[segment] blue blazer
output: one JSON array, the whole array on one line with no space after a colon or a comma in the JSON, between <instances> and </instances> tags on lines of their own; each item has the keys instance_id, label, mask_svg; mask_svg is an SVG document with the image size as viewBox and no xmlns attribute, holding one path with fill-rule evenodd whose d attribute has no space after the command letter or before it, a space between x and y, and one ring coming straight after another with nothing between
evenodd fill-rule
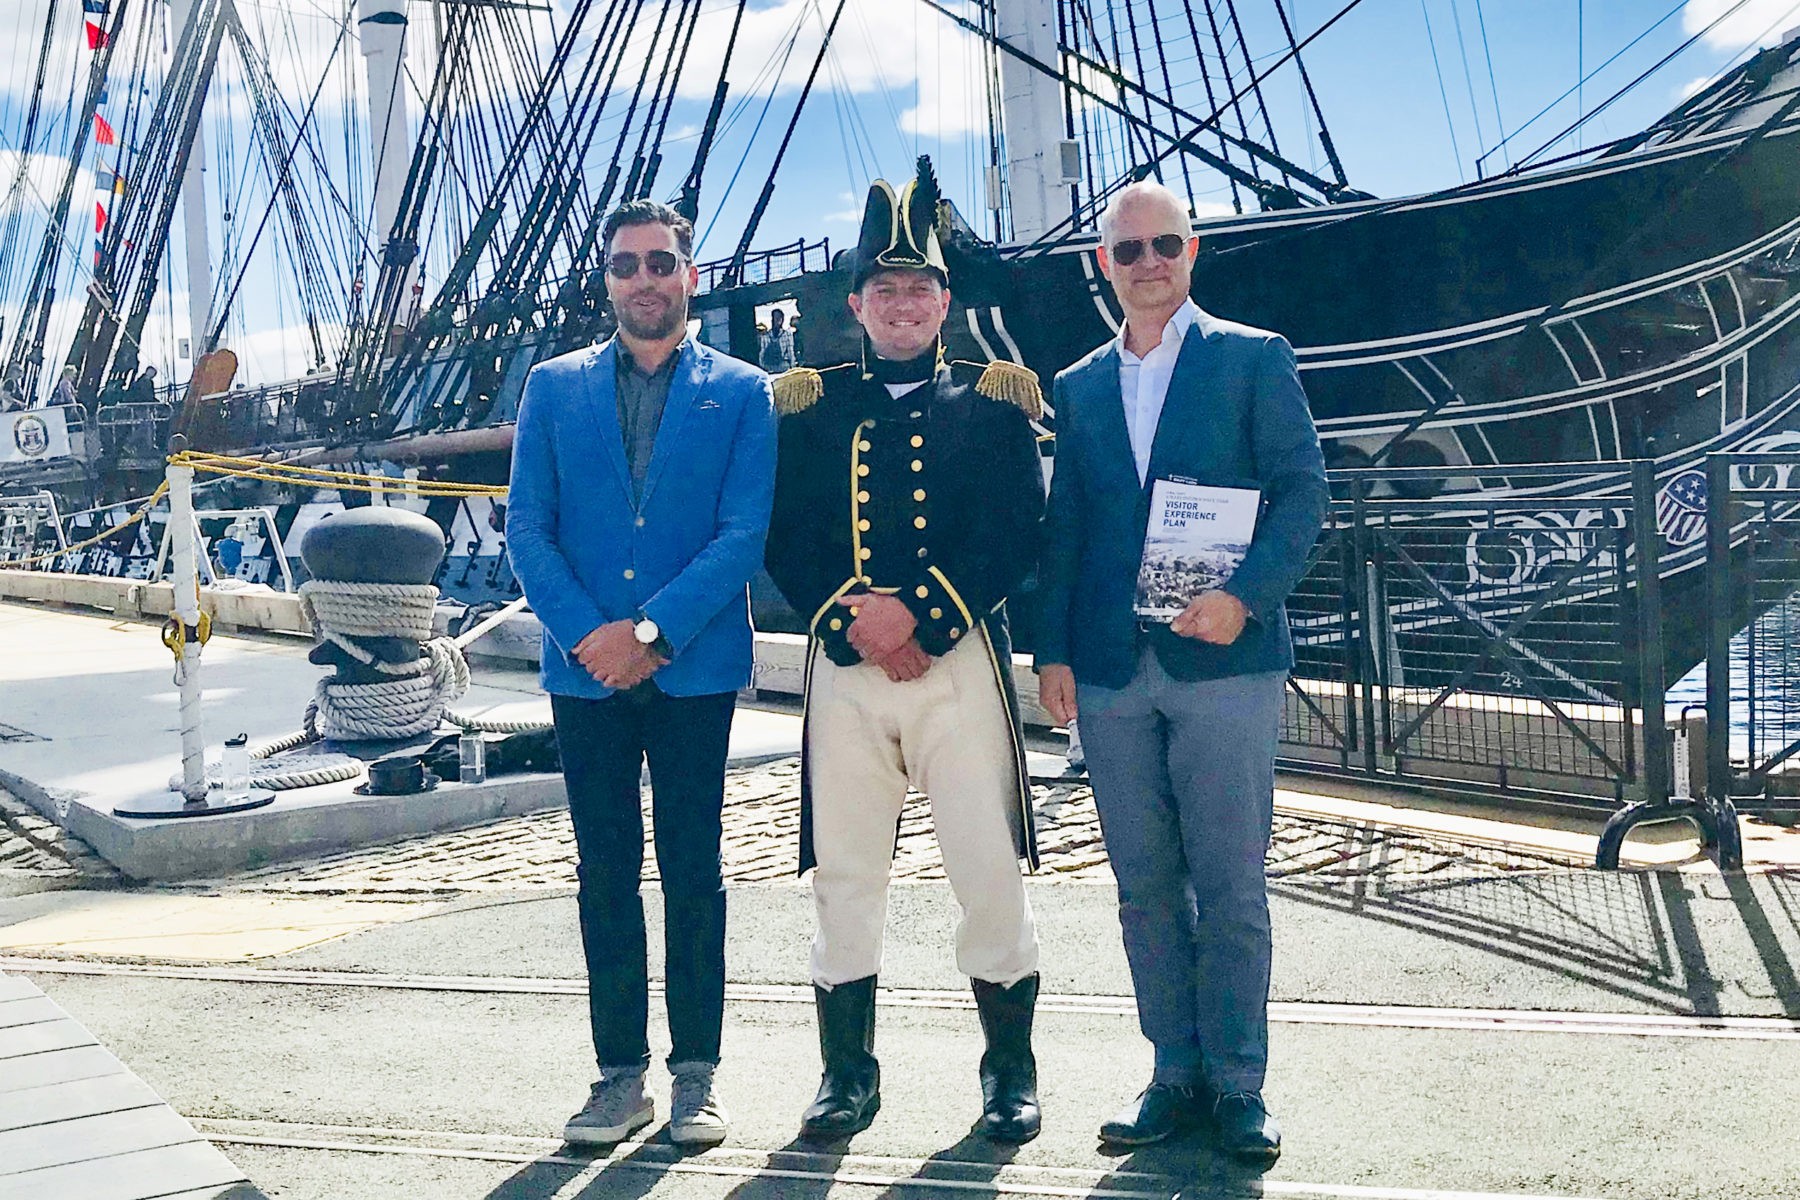
<instances>
[{"instance_id":1,"label":"blue blazer","mask_svg":"<svg viewBox=\"0 0 1800 1200\"><path fill-rule=\"evenodd\" d=\"M1070 665L1079 682L1114 688L1125 686L1135 674L1139 637L1147 637L1169 675L1185 681L1284 670L1294 664L1284 601L1302 575L1330 502L1322 452L1289 344L1278 335L1201 314L1183 340L1152 446L1148 477L1185 476L1209 485L1259 487L1265 502L1247 557L1224 586L1251 614L1242 635L1227 647L1175 636L1161 625L1141 634L1132 607L1149 510L1149 488L1139 481L1124 417L1116 340L1109 342L1057 375L1053 387L1057 448L1040 561L1041 626L1037 636L1036 662Z\"/></svg>"},{"instance_id":2,"label":"blue blazer","mask_svg":"<svg viewBox=\"0 0 1800 1200\"><path fill-rule=\"evenodd\" d=\"M611 694L570 653L583 637L602 624L636 617L640 610L660 627L676 653L652 679L667 695L682 696L734 691L750 682L754 643L748 611L748 583L761 565L773 494L777 426L769 380L763 371L689 340L681 345L642 492L635 504L617 413L614 342L549 359L532 368L525 385L515 437L506 527L511 563L544 629L540 677L546 692L599 699Z\"/></svg>"}]
</instances>

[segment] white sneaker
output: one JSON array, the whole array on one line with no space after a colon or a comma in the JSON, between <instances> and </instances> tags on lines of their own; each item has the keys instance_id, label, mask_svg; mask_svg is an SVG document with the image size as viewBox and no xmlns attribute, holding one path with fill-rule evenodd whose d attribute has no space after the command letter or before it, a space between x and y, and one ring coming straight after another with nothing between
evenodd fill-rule
<instances>
[{"instance_id":1,"label":"white sneaker","mask_svg":"<svg viewBox=\"0 0 1800 1200\"><path fill-rule=\"evenodd\" d=\"M639 1070L616 1073L603 1069L602 1080L592 1085L588 1102L566 1124L563 1131L564 1141L575 1144L616 1144L654 1120L654 1102L645 1094L643 1072Z\"/></svg>"},{"instance_id":2,"label":"white sneaker","mask_svg":"<svg viewBox=\"0 0 1800 1200\"><path fill-rule=\"evenodd\" d=\"M723 1142L729 1134L729 1118L715 1094L713 1084L714 1066L708 1063L684 1063L671 1066L673 1080L669 1134L672 1143L683 1146L714 1146Z\"/></svg>"}]
</instances>

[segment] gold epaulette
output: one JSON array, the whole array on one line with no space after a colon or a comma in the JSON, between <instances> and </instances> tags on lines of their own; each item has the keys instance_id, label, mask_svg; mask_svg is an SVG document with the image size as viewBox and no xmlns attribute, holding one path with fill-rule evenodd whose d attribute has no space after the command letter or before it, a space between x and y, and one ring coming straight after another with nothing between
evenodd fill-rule
<instances>
[{"instance_id":1,"label":"gold epaulette","mask_svg":"<svg viewBox=\"0 0 1800 1200\"><path fill-rule=\"evenodd\" d=\"M792 368L774 377L771 382L777 411L780 416L794 415L809 408L824 396L824 372L840 369L853 364L840 364L823 369L801 366Z\"/></svg>"},{"instance_id":2,"label":"gold epaulette","mask_svg":"<svg viewBox=\"0 0 1800 1200\"><path fill-rule=\"evenodd\" d=\"M975 385L975 390L988 398L1013 404L1023 410L1030 419L1039 419L1043 413L1043 398L1038 375L1028 367L1006 360L995 360L986 365Z\"/></svg>"}]
</instances>

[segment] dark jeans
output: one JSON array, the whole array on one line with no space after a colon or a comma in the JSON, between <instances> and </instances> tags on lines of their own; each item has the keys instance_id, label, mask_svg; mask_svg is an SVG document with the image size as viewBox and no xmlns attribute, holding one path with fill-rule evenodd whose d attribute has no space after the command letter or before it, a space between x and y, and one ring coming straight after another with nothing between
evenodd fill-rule
<instances>
[{"instance_id":1,"label":"dark jeans","mask_svg":"<svg viewBox=\"0 0 1800 1200\"><path fill-rule=\"evenodd\" d=\"M652 780L655 848L665 907L666 1000L673 1045L669 1063L718 1062L724 993L725 896L720 860L723 777L736 693L671 698L648 684L601 700L551 695L553 713L578 851L579 909L589 980L590 1015L597 1060L602 1067L649 1063L646 929L640 887L644 840L639 783L646 759Z\"/></svg>"}]
</instances>

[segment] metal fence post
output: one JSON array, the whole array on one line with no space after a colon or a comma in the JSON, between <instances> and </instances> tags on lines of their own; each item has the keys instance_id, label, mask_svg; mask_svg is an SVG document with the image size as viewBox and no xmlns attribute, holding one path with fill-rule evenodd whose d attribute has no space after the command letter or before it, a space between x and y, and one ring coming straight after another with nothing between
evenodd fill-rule
<instances>
[{"instance_id":1,"label":"metal fence post","mask_svg":"<svg viewBox=\"0 0 1800 1200\"><path fill-rule=\"evenodd\" d=\"M1364 771L1372 777L1379 773L1376 732L1374 697L1376 658L1374 646L1375 628L1369 600L1372 593L1367 524L1367 504L1368 482L1358 475L1352 482L1352 545L1360 655L1359 669L1356 673L1360 689L1361 735Z\"/></svg>"},{"instance_id":2,"label":"metal fence post","mask_svg":"<svg viewBox=\"0 0 1800 1200\"><path fill-rule=\"evenodd\" d=\"M1665 720L1666 675L1662 626L1660 567L1661 528L1656 513L1657 495L1654 460L1640 459L1631 462L1632 528L1638 638L1639 703L1642 723L1644 798L1620 809L1607 822L1600 836L1595 865L1603 869L1617 869L1624 839L1636 824L1680 817L1692 821L1706 838L1713 835L1715 810L1707 800L1671 796L1672 742ZM1709 694L1714 679L1709 666ZM1709 522L1714 510L1709 502Z\"/></svg>"},{"instance_id":3,"label":"metal fence post","mask_svg":"<svg viewBox=\"0 0 1800 1200\"><path fill-rule=\"evenodd\" d=\"M1672 746L1666 723L1665 702L1667 687L1663 641L1660 563L1661 535L1656 512L1655 460L1637 459L1632 462L1632 534L1636 562L1640 697L1642 728L1644 799L1655 806L1665 804L1671 795Z\"/></svg>"},{"instance_id":4,"label":"metal fence post","mask_svg":"<svg viewBox=\"0 0 1800 1200\"><path fill-rule=\"evenodd\" d=\"M1707 592L1707 794L1715 800L1729 795L1730 690L1731 672L1730 656L1732 632L1730 550L1732 509L1729 454L1716 452L1707 454L1706 566Z\"/></svg>"},{"instance_id":5,"label":"metal fence post","mask_svg":"<svg viewBox=\"0 0 1800 1200\"><path fill-rule=\"evenodd\" d=\"M1732 529L1735 512L1732 490L1732 459L1728 453L1715 452L1707 454L1707 610L1708 638L1706 703L1708 765L1706 795L1702 800L1702 833L1716 849L1720 868L1740 868L1743 862L1740 832L1731 798L1730 744L1731 641L1735 630L1732 601L1734 588L1731 560Z\"/></svg>"}]
</instances>

